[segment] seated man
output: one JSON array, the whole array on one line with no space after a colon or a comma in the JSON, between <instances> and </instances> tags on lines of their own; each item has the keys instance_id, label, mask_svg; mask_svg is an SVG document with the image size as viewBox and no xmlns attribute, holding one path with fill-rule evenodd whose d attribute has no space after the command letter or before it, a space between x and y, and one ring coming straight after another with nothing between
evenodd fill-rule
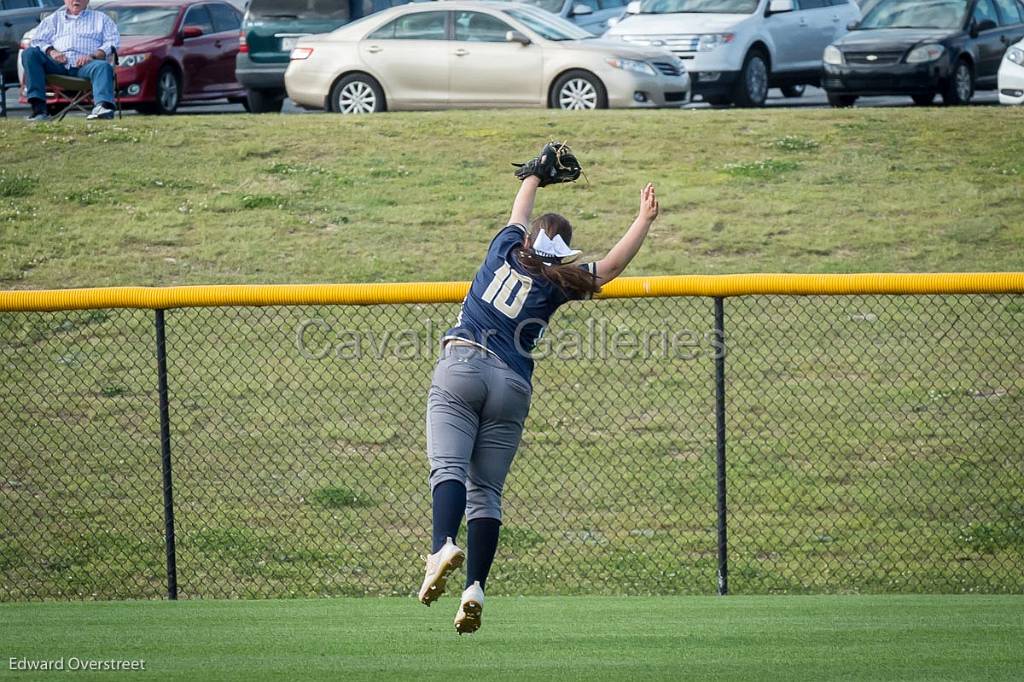
<instances>
[{"instance_id":1,"label":"seated man","mask_svg":"<svg viewBox=\"0 0 1024 682\"><path fill-rule=\"evenodd\" d=\"M50 118L47 112L45 79L47 74L57 74L88 79L92 84L92 94L95 105L87 119L112 119L114 114L113 66L106 59L119 45L119 34L115 22L104 13L86 9L90 0L64 0L65 8L55 12L41 22L29 47L22 54L27 98L32 107L31 121L44 121Z\"/></svg>"}]
</instances>

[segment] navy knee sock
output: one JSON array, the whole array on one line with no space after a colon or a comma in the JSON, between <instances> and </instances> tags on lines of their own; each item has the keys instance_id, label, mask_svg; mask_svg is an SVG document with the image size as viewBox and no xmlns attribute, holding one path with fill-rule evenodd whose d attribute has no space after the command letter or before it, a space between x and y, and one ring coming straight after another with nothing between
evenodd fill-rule
<instances>
[{"instance_id":1,"label":"navy knee sock","mask_svg":"<svg viewBox=\"0 0 1024 682\"><path fill-rule=\"evenodd\" d=\"M433 512L433 536L431 553L435 553L445 544L446 538L451 537L453 542L457 542L457 535L466 507L466 487L462 482L455 480L445 480L435 486L432 496Z\"/></svg>"},{"instance_id":2,"label":"navy knee sock","mask_svg":"<svg viewBox=\"0 0 1024 682\"><path fill-rule=\"evenodd\" d=\"M477 518L467 522L468 547L466 588L471 586L474 581L479 581L481 588L485 588L488 575L496 552L501 522L497 519L491 518Z\"/></svg>"}]
</instances>

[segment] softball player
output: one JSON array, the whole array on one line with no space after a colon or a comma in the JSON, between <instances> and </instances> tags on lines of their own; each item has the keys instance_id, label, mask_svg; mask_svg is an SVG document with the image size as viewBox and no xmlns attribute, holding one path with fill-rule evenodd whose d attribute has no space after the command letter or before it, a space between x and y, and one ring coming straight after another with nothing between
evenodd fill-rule
<instances>
[{"instance_id":1,"label":"softball player","mask_svg":"<svg viewBox=\"0 0 1024 682\"><path fill-rule=\"evenodd\" d=\"M455 326L444 335L442 355L435 367L428 399L426 426L433 510L433 541L418 599L428 606L443 593L449 574L463 563L467 555L455 544L463 516L467 517L468 555L466 583L454 624L459 634L474 632L480 627L486 581L498 545L502 490L520 440L531 401L532 352L556 309L567 301L589 298L621 273L637 253L660 209L652 183L641 190L639 213L620 241L601 260L580 265L570 264L581 252L570 248L573 228L563 216L549 213L540 216L527 228L540 178L526 176L516 196L509 221L492 240L483 263L475 275Z\"/></svg>"}]
</instances>

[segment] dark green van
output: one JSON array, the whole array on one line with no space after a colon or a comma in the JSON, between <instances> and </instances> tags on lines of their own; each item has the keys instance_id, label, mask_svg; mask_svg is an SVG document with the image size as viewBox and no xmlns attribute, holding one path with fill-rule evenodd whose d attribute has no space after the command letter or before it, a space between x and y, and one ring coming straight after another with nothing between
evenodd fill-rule
<instances>
[{"instance_id":1,"label":"dark green van","mask_svg":"<svg viewBox=\"0 0 1024 682\"><path fill-rule=\"evenodd\" d=\"M288 65L290 51L300 37L312 34L329 32L353 20L399 3L392 0L251 0L243 20L239 53L236 59L236 78L247 90L251 112L257 113L280 112L285 97L284 74Z\"/></svg>"}]
</instances>

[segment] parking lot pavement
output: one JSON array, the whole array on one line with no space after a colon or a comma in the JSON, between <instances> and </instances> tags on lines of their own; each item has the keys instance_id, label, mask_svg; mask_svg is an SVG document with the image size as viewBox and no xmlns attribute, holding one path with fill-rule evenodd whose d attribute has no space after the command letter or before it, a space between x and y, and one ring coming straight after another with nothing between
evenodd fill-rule
<instances>
[{"instance_id":1,"label":"parking lot pavement","mask_svg":"<svg viewBox=\"0 0 1024 682\"><path fill-rule=\"evenodd\" d=\"M829 108L825 91L819 88L808 87L801 98L784 98L779 91L774 89L770 90L766 106L770 108ZM858 99L855 108L914 106L910 96L905 97L866 97ZM987 105L998 104L998 96L995 90L976 93L971 104ZM710 106L697 101L686 108L711 108ZM934 101L941 105L941 99L937 96Z\"/></svg>"},{"instance_id":2,"label":"parking lot pavement","mask_svg":"<svg viewBox=\"0 0 1024 682\"><path fill-rule=\"evenodd\" d=\"M801 98L784 98L778 90L770 90L766 107L771 108L828 108L826 94L822 89L809 87ZM185 106L179 110L178 115L214 114L230 114L245 113L241 105L220 102L199 106ZM913 106L910 97L870 97L859 99L855 108L870 107L890 107ZM28 107L17 102L17 90L8 90L8 108L10 118L20 118L27 115ZM972 105L998 105L998 97L995 91L978 92L972 101ZM288 114L311 114L322 113L308 111L294 105L290 99L286 99L281 113ZM712 107L700 102L696 102L686 107L696 109L707 109ZM124 115L137 115L132 111L126 111ZM936 97L936 103L941 103L941 99Z\"/></svg>"}]
</instances>

